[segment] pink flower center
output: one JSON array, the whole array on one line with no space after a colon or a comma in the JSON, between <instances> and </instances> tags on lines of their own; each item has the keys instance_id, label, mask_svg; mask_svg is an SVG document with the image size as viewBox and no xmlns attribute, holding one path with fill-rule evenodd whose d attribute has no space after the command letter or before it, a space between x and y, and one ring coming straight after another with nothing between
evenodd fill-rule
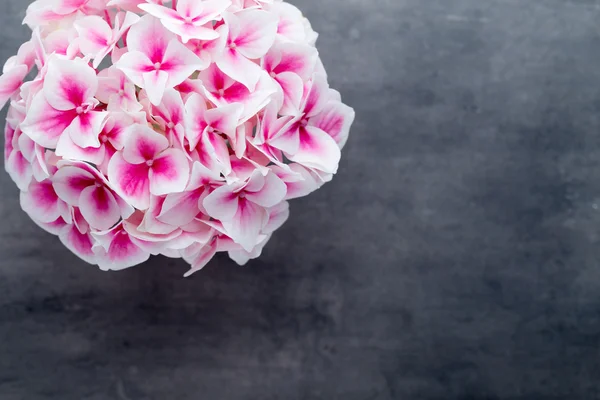
<instances>
[{"instance_id":1,"label":"pink flower center","mask_svg":"<svg viewBox=\"0 0 600 400\"><path fill-rule=\"evenodd\" d=\"M96 188L97 186L98 188L103 186L101 182L96 181L95 184Z\"/></svg>"},{"instance_id":2,"label":"pink flower center","mask_svg":"<svg viewBox=\"0 0 600 400\"><path fill-rule=\"evenodd\" d=\"M300 122L300 124L303 128L304 127L308 125L308 120L307 118L303 118Z\"/></svg>"},{"instance_id":3,"label":"pink flower center","mask_svg":"<svg viewBox=\"0 0 600 400\"><path fill-rule=\"evenodd\" d=\"M277 75L273 70L269 75L273 78L275 78Z\"/></svg>"},{"instance_id":4,"label":"pink flower center","mask_svg":"<svg viewBox=\"0 0 600 400\"><path fill-rule=\"evenodd\" d=\"M78 106L76 109L76 113L78 114L82 114L84 112L84 108L82 106Z\"/></svg>"},{"instance_id":5,"label":"pink flower center","mask_svg":"<svg viewBox=\"0 0 600 400\"><path fill-rule=\"evenodd\" d=\"M106 134L102 134L100 137L100 141L103 143L106 143L108 140L108 136Z\"/></svg>"},{"instance_id":6,"label":"pink flower center","mask_svg":"<svg viewBox=\"0 0 600 400\"><path fill-rule=\"evenodd\" d=\"M215 131L215 130L212 126L208 126L207 128L207 132L210 133L214 133Z\"/></svg>"},{"instance_id":7,"label":"pink flower center","mask_svg":"<svg viewBox=\"0 0 600 400\"><path fill-rule=\"evenodd\" d=\"M220 89L219 88L218 93L220 96L224 96L225 92L225 91L224 89Z\"/></svg>"},{"instance_id":8,"label":"pink flower center","mask_svg":"<svg viewBox=\"0 0 600 400\"><path fill-rule=\"evenodd\" d=\"M167 125L168 130L169 129L173 129L175 125L174 124L171 120Z\"/></svg>"},{"instance_id":9,"label":"pink flower center","mask_svg":"<svg viewBox=\"0 0 600 400\"><path fill-rule=\"evenodd\" d=\"M153 160L148 160L147 159L146 164L148 167L152 167L153 163Z\"/></svg>"},{"instance_id":10,"label":"pink flower center","mask_svg":"<svg viewBox=\"0 0 600 400\"><path fill-rule=\"evenodd\" d=\"M125 93L123 89L121 89L118 91L118 95L120 96L123 96Z\"/></svg>"},{"instance_id":11,"label":"pink flower center","mask_svg":"<svg viewBox=\"0 0 600 400\"><path fill-rule=\"evenodd\" d=\"M231 49L235 49L237 48L237 44L233 42L232 42L228 44L228 47Z\"/></svg>"},{"instance_id":12,"label":"pink flower center","mask_svg":"<svg viewBox=\"0 0 600 400\"><path fill-rule=\"evenodd\" d=\"M246 193L244 192L240 192L238 196L240 199L244 199L246 197Z\"/></svg>"},{"instance_id":13,"label":"pink flower center","mask_svg":"<svg viewBox=\"0 0 600 400\"><path fill-rule=\"evenodd\" d=\"M154 65L155 70L159 70L161 68L162 64L160 62L156 62Z\"/></svg>"}]
</instances>

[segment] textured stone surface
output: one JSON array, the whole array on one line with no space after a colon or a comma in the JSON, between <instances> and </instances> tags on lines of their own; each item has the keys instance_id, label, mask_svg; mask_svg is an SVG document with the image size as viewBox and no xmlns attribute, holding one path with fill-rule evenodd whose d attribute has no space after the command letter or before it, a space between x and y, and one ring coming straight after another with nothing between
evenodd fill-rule
<instances>
[{"instance_id":1,"label":"textured stone surface","mask_svg":"<svg viewBox=\"0 0 600 400\"><path fill-rule=\"evenodd\" d=\"M337 178L313 196L293 202L291 219L269 244L262 258L241 269L221 256L193 278L183 279L184 263L156 257L143 266L120 273L103 273L74 258L56 239L38 229L19 209L17 190L4 172L0 176L0 399L120 400L209 399L275 400L592 399L600 397L600 230L600 0L296 0L321 34L319 46L332 82L358 114ZM26 2L0 0L0 59L13 54L29 33L20 24Z\"/></svg>"}]
</instances>

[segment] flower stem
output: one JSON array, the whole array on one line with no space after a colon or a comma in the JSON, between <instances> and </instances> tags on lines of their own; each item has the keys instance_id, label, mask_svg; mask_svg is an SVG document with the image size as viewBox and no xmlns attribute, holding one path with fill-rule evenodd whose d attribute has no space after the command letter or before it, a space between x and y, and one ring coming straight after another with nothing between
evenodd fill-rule
<instances>
[{"instance_id":1,"label":"flower stem","mask_svg":"<svg viewBox=\"0 0 600 400\"><path fill-rule=\"evenodd\" d=\"M105 9L104 12L106 20L111 29L113 29L113 27L110 15L108 11L108 10Z\"/></svg>"}]
</instances>

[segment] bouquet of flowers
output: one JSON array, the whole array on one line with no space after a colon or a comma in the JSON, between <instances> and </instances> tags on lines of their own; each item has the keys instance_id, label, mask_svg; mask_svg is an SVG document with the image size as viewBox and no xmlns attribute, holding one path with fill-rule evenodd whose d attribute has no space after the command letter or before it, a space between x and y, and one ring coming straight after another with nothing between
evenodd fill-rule
<instances>
[{"instance_id":1,"label":"bouquet of flowers","mask_svg":"<svg viewBox=\"0 0 600 400\"><path fill-rule=\"evenodd\" d=\"M328 86L327 76L315 47L316 34L296 6L276 0L39 0L29 5L24 22L32 29L32 36L4 66L0 80L0 107L10 102L5 129L5 168L20 190L21 207L40 227L58 236L63 244L80 258L105 270L118 270L144 262L151 255L181 257L192 265L188 275L203 268L216 253L225 251L240 265L258 256L272 234L289 216L288 200L310 194L334 175L355 114L352 109L342 103L339 93Z\"/></svg>"}]
</instances>

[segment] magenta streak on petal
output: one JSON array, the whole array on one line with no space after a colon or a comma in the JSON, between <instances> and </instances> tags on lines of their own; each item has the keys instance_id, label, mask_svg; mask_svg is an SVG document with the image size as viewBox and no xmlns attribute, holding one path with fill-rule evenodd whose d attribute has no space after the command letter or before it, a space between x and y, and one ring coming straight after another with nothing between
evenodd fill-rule
<instances>
[{"instance_id":1,"label":"magenta streak on petal","mask_svg":"<svg viewBox=\"0 0 600 400\"><path fill-rule=\"evenodd\" d=\"M319 143L314 140L314 139L309 133L303 126L300 126L298 131L299 135L300 147L306 150L315 150L319 149Z\"/></svg>"},{"instance_id":2,"label":"magenta streak on petal","mask_svg":"<svg viewBox=\"0 0 600 400\"><path fill-rule=\"evenodd\" d=\"M6 124L5 131L5 161L14 149L13 144L13 139L15 135L15 130L8 124Z\"/></svg>"},{"instance_id":3,"label":"magenta streak on petal","mask_svg":"<svg viewBox=\"0 0 600 400\"><path fill-rule=\"evenodd\" d=\"M105 128L101 133L100 138L102 139L102 135L106 135L106 141L110 141L111 142L114 140L118 139L120 134L124 131L125 127L126 126L119 124L121 123L116 123L108 132Z\"/></svg>"},{"instance_id":4,"label":"magenta streak on petal","mask_svg":"<svg viewBox=\"0 0 600 400\"><path fill-rule=\"evenodd\" d=\"M133 253L141 251L131 240L128 234L123 230L119 230L121 231L117 231L110 244L108 251L108 256L111 261L116 262L128 259Z\"/></svg>"},{"instance_id":5,"label":"magenta streak on petal","mask_svg":"<svg viewBox=\"0 0 600 400\"><path fill-rule=\"evenodd\" d=\"M92 41L100 46L105 47L109 45L109 42L106 37L104 37L96 32L92 30L91 31L90 40Z\"/></svg>"},{"instance_id":6,"label":"magenta streak on petal","mask_svg":"<svg viewBox=\"0 0 600 400\"><path fill-rule=\"evenodd\" d=\"M234 233L240 241L242 245L246 250L250 250L252 246L248 246L250 240L257 235L262 227L266 213L262 208L244 198L239 198L238 209L234 220L237 220L236 228L240 231Z\"/></svg>"},{"instance_id":7,"label":"magenta streak on petal","mask_svg":"<svg viewBox=\"0 0 600 400\"><path fill-rule=\"evenodd\" d=\"M154 174L160 175L170 180L174 180L178 178L178 172L176 167L173 163L170 157L162 157L155 160L151 168Z\"/></svg>"},{"instance_id":8,"label":"magenta streak on petal","mask_svg":"<svg viewBox=\"0 0 600 400\"><path fill-rule=\"evenodd\" d=\"M181 63L178 63L176 59L168 59L170 60L165 60L161 63L160 70L165 71L171 71L179 67L180 67Z\"/></svg>"},{"instance_id":9,"label":"magenta streak on petal","mask_svg":"<svg viewBox=\"0 0 600 400\"><path fill-rule=\"evenodd\" d=\"M73 176L69 178L68 183L69 186L72 191L81 191L87 187L94 185L95 181L94 179L86 177L87 176L83 175L81 176Z\"/></svg>"},{"instance_id":10,"label":"magenta streak on petal","mask_svg":"<svg viewBox=\"0 0 600 400\"><path fill-rule=\"evenodd\" d=\"M55 134L58 132L58 134L54 137L58 137L73 121L78 115L75 110L65 111L63 112L55 110L54 109L53 114L48 115L46 119L36 124L36 129L43 132Z\"/></svg>"},{"instance_id":11,"label":"magenta streak on petal","mask_svg":"<svg viewBox=\"0 0 600 400\"><path fill-rule=\"evenodd\" d=\"M199 161L205 166L210 168L211 165L213 161L210 149L207 149L204 142L201 140L197 142L196 148L198 151L198 155L200 159Z\"/></svg>"},{"instance_id":12,"label":"magenta streak on petal","mask_svg":"<svg viewBox=\"0 0 600 400\"><path fill-rule=\"evenodd\" d=\"M167 48L162 46L162 38L155 38L153 37L148 39L150 43L149 42L148 46L152 46L150 52L146 55L151 61L154 64L163 62L164 56Z\"/></svg>"},{"instance_id":13,"label":"magenta streak on petal","mask_svg":"<svg viewBox=\"0 0 600 400\"><path fill-rule=\"evenodd\" d=\"M16 169L16 172L22 177L27 171L28 167L30 167L30 163L28 162L20 151L16 151L13 156L11 153L11 160L14 160L14 165Z\"/></svg>"},{"instance_id":14,"label":"magenta streak on petal","mask_svg":"<svg viewBox=\"0 0 600 400\"><path fill-rule=\"evenodd\" d=\"M297 55L289 55L281 61L279 65L278 65L272 70L277 74L284 72L292 72L297 73L302 70L303 70L307 59L303 56L295 54Z\"/></svg>"},{"instance_id":15,"label":"magenta streak on petal","mask_svg":"<svg viewBox=\"0 0 600 400\"><path fill-rule=\"evenodd\" d=\"M85 132L89 132L93 130L92 119L92 114L85 112L78 115L79 121L79 125Z\"/></svg>"},{"instance_id":16,"label":"magenta streak on petal","mask_svg":"<svg viewBox=\"0 0 600 400\"><path fill-rule=\"evenodd\" d=\"M162 210L157 219L161 222L178 225L184 225L193 221L194 217L196 217L200 211L198 206L200 198L204 192L204 188L200 188L189 192L186 192L169 195L176 200L176 205L169 209Z\"/></svg>"},{"instance_id":17,"label":"magenta streak on petal","mask_svg":"<svg viewBox=\"0 0 600 400\"><path fill-rule=\"evenodd\" d=\"M101 213L107 212L110 208L111 203L109 198L110 194L107 189L103 186L97 186L93 193L92 198L94 202L94 206L97 211Z\"/></svg>"},{"instance_id":18,"label":"magenta streak on petal","mask_svg":"<svg viewBox=\"0 0 600 400\"><path fill-rule=\"evenodd\" d=\"M152 161L155 157L161 150L156 147L156 143L149 141L148 142L144 136L140 136L135 144L139 153L146 161Z\"/></svg>"},{"instance_id":19,"label":"magenta streak on petal","mask_svg":"<svg viewBox=\"0 0 600 400\"><path fill-rule=\"evenodd\" d=\"M284 33L288 28L292 26L293 28L293 22L290 20L284 20L283 18L281 19L280 20L277 29L277 33L280 34L284 34Z\"/></svg>"},{"instance_id":20,"label":"magenta streak on petal","mask_svg":"<svg viewBox=\"0 0 600 400\"><path fill-rule=\"evenodd\" d=\"M332 112L326 116L329 118L325 118L318 123L318 127L333 137L336 141L340 140L339 136L343 128L344 122L344 116L340 113Z\"/></svg>"},{"instance_id":21,"label":"magenta streak on petal","mask_svg":"<svg viewBox=\"0 0 600 400\"><path fill-rule=\"evenodd\" d=\"M212 71L212 73L210 77L212 81L212 83L216 91L223 89L224 91L225 87L225 75L219 70L215 67L214 67Z\"/></svg>"},{"instance_id":22,"label":"magenta streak on petal","mask_svg":"<svg viewBox=\"0 0 600 400\"><path fill-rule=\"evenodd\" d=\"M127 196L135 197L140 195L140 193L146 193L148 185L148 177L149 167L144 163L136 165L132 164L124 164L122 171L119 171L120 182L118 182L119 186Z\"/></svg>"},{"instance_id":23,"label":"magenta streak on petal","mask_svg":"<svg viewBox=\"0 0 600 400\"><path fill-rule=\"evenodd\" d=\"M82 233L74 226L69 229L64 238L71 250L77 255L83 258L93 258L94 254L92 250L93 244L89 234L87 233Z\"/></svg>"},{"instance_id":24,"label":"magenta streak on petal","mask_svg":"<svg viewBox=\"0 0 600 400\"><path fill-rule=\"evenodd\" d=\"M202 13L193 18L192 19L190 23L187 23L184 25L194 28L197 26L194 24L206 18L206 14L202 14Z\"/></svg>"},{"instance_id":25,"label":"magenta streak on petal","mask_svg":"<svg viewBox=\"0 0 600 400\"><path fill-rule=\"evenodd\" d=\"M54 207L59 200L57 195L51 182L48 180L35 185L30 189L32 193L31 194L35 200L37 206L41 208L40 212L44 212L41 210L48 210Z\"/></svg>"},{"instance_id":26,"label":"magenta streak on petal","mask_svg":"<svg viewBox=\"0 0 600 400\"><path fill-rule=\"evenodd\" d=\"M81 83L70 79L68 77L64 77L61 83L61 90L63 91L64 97L68 99L72 103L74 108L82 105L85 101L84 94L85 96L86 89Z\"/></svg>"},{"instance_id":27,"label":"magenta streak on petal","mask_svg":"<svg viewBox=\"0 0 600 400\"><path fill-rule=\"evenodd\" d=\"M250 93L246 87L242 83L236 82L225 90L223 97L229 102L242 102L247 99Z\"/></svg>"}]
</instances>

